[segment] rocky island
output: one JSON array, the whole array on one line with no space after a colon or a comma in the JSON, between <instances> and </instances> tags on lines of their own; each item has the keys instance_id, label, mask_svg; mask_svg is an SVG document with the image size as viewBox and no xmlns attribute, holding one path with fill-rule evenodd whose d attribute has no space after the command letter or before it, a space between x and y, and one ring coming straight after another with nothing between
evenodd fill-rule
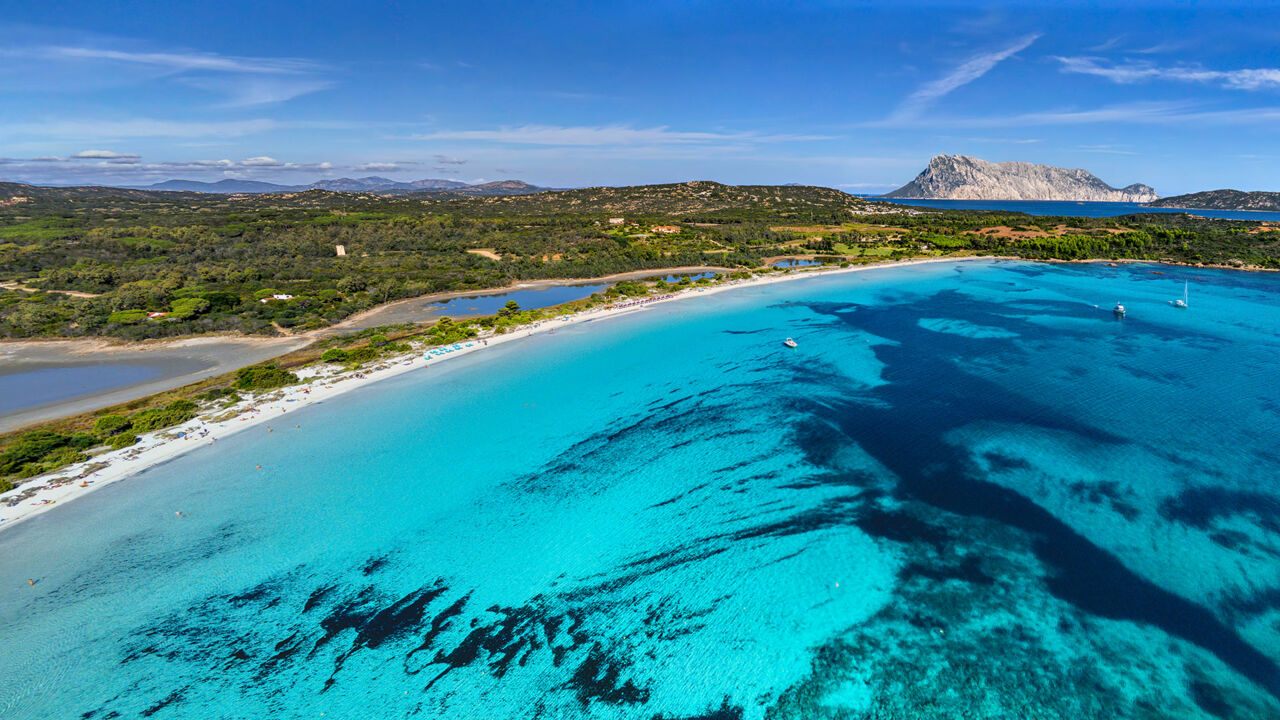
<instances>
[{"instance_id":1,"label":"rocky island","mask_svg":"<svg viewBox=\"0 0 1280 720\"><path fill-rule=\"evenodd\" d=\"M940 155L933 158L926 169L907 185L884 195L885 198L1050 201L1114 202L1148 203L1159 198L1152 188L1143 184L1133 184L1117 190L1083 169L1068 169L1025 162L1006 162L994 163L963 155Z\"/></svg>"}]
</instances>

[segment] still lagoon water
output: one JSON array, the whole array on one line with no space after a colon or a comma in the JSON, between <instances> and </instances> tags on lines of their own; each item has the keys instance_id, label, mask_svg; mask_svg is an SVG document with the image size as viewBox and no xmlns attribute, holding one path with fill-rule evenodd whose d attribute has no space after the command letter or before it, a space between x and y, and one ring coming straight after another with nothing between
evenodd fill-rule
<instances>
[{"instance_id":1,"label":"still lagoon water","mask_svg":"<svg viewBox=\"0 0 1280 720\"><path fill-rule=\"evenodd\" d=\"M1185 268L977 261L877 270L732 291L531 338L380 383L207 447L0 533L0 716L19 718L848 718L1280 718L1280 282L1275 275ZM1189 279L1191 309L1171 307ZM1130 309L1122 321L1108 310L1118 300Z\"/></svg>"},{"instance_id":2,"label":"still lagoon water","mask_svg":"<svg viewBox=\"0 0 1280 720\"><path fill-rule=\"evenodd\" d=\"M70 364L65 366L25 368L12 372L0 371L0 415L15 411L143 382L164 375L164 366L140 364L136 365L104 364L98 365Z\"/></svg>"},{"instance_id":3,"label":"still lagoon water","mask_svg":"<svg viewBox=\"0 0 1280 720\"><path fill-rule=\"evenodd\" d=\"M515 301L523 309L538 309L570 302L588 297L594 293L606 289L610 285L597 283L577 285L555 285L543 288L505 291L484 295L471 295L440 301L429 307L438 316L464 317L494 314L508 302Z\"/></svg>"}]
</instances>

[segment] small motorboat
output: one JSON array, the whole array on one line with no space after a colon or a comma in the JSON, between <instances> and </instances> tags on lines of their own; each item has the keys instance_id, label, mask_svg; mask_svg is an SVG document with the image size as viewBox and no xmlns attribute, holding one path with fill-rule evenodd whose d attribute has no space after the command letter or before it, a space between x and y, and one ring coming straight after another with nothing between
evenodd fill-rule
<instances>
[{"instance_id":1,"label":"small motorboat","mask_svg":"<svg viewBox=\"0 0 1280 720\"><path fill-rule=\"evenodd\" d=\"M799 345L792 338L788 337L784 342L784 345L791 348L795 348Z\"/></svg>"},{"instance_id":2,"label":"small motorboat","mask_svg":"<svg viewBox=\"0 0 1280 720\"><path fill-rule=\"evenodd\" d=\"M1121 303L1117 303L1113 310L1116 317L1122 318L1126 316L1126 311L1125 307Z\"/></svg>"}]
</instances>

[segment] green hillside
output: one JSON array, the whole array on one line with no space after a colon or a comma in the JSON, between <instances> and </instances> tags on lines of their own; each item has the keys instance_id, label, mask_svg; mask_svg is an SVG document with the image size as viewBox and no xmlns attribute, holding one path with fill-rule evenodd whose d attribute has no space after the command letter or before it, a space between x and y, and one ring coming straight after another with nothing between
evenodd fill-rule
<instances>
[{"instance_id":1,"label":"green hillside","mask_svg":"<svg viewBox=\"0 0 1280 720\"><path fill-rule=\"evenodd\" d=\"M866 201L829 188L798 186L727 186L707 181L676 184L552 191L523 195L478 197L440 191L392 195L311 191L265 195L224 195L101 188L46 188L0 183L0 337L105 336L133 339L228 331L267 334L321 328L386 301L438 292L495 288L526 280L594 277L623 272L706 265L747 269L761 267L769 257L815 255L829 262L858 262L937 254L996 254L1045 259L1126 258L1280 268L1280 231L1262 224L1163 214L1117 218L1033 218L1022 214L913 209Z\"/></svg>"}]
</instances>

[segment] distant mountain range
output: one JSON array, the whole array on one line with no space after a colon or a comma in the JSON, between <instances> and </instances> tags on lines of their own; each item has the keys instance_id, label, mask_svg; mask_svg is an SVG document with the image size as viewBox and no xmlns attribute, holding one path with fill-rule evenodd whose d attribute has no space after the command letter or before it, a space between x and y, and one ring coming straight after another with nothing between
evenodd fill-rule
<instances>
[{"instance_id":1,"label":"distant mountain range","mask_svg":"<svg viewBox=\"0 0 1280 720\"><path fill-rule=\"evenodd\" d=\"M994 163L962 155L940 155L933 158L926 169L908 184L883 196L888 198L919 199L1068 201L1144 203L1158 199L1156 192L1147 185L1135 184L1119 189L1112 187L1085 170L1061 168L1024 162L1006 162Z\"/></svg>"},{"instance_id":2,"label":"distant mountain range","mask_svg":"<svg viewBox=\"0 0 1280 720\"><path fill-rule=\"evenodd\" d=\"M1227 189L1220 189L1168 197L1147 204L1152 207L1246 211L1280 211L1280 192L1269 192L1261 191L1249 192Z\"/></svg>"},{"instance_id":3,"label":"distant mountain range","mask_svg":"<svg viewBox=\"0 0 1280 720\"><path fill-rule=\"evenodd\" d=\"M445 179L425 179L409 182L403 182L375 176L358 178L342 178L321 180L307 185L284 185L259 181L228 179L215 182L206 182L191 180L170 180L136 188L144 190L211 193L218 194L251 194L300 192L308 190L322 190L341 192L399 193L428 191L448 191L471 195L510 195L536 193L549 189L536 186L517 180L507 180L476 184L471 184Z\"/></svg>"}]
</instances>

